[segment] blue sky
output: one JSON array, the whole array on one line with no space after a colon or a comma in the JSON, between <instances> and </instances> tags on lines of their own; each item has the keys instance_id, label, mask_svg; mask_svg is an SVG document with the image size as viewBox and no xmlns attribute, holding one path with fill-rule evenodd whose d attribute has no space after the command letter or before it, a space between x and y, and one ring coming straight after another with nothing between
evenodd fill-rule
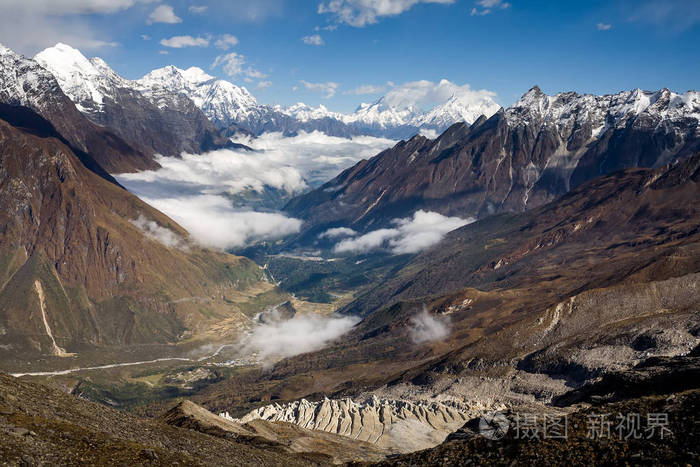
<instances>
[{"instance_id":1,"label":"blue sky","mask_svg":"<svg viewBox=\"0 0 700 467\"><path fill-rule=\"evenodd\" d=\"M194 65L248 88L262 102L288 105L300 101L313 105L323 104L332 110L351 111L362 101L372 101L393 85L413 81L447 79L459 85L492 91L501 105L508 106L535 83L548 93L573 90L600 94L639 87L650 90L665 87L678 91L698 88L700 74L700 0L639 1L407 0L259 0L255 1L113 0L3 0L0 9L0 42L28 56L60 40L79 48L88 56L101 56L124 77L137 78L154 68L170 64L185 68ZM219 56L219 62L231 65L211 67ZM171 47L189 42L200 46Z\"/></svg>"}]
</instances>

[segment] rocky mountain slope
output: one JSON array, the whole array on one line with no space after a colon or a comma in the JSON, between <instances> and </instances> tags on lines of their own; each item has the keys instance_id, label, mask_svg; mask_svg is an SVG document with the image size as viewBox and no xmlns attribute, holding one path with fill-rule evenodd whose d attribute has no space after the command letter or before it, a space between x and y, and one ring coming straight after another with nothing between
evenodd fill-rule
<instances>
[{"instance_id":1,"label":"rocky mountain slope","mask_svg":"<svg viewBox=\"0 0 700 467\"><path fill-rule=\"evenodd\" d=\"M358 230L383 227L391 219L405 217L420 208L448 215L480 218L497 212L518 212L544 204L589 180L628 167L654 167L685 158L700 149L700 94L693 91L678 95L666 89L656 92L635 90L614 95L597 96L566 93L548 96L535 87L508 109L497 113L490 118L480 118L470 126L463 123L455 124L435 140L416 136L350 168L318 189L293 199L285 209L292 215L307 220L306 232L313 235L329 227L345 226Z\"/></svg>"},{"instance_id":2,"label":"rocky mountain slope","mask_svg":"<svg viewBox=\"0 0 700 467\"><path fill-rule=\"evenodd\" d=\"M188 233L173 221L118 186L99 177L85 167L48 121L25 107L5 107L0 117L0 283L0 355L3 360L25 360L41 355L66 355L97 347L168 343L195 336L210 323L244 318L230 301L242 297L249 286L261 284L262 273L254 263L245 259L202 249L188 240Z\"/></svg>"},{"instance_id":3,"label":"rocky mountain slope","mask_svg":"<svg viewBox=\"0 0 700 467\"><path fill-rule=\"evenodd\" d=\"M355 135L369 135L393 138L407 138L422 130L442 131L452 124L459 121L473 122L482 115L490 116L500 108L490 97L484 97L476 103L465 100L462 96L456 95L427 112L413 107L398 107L387 104L383 98L371 104L361 104L354 113L346 114L330 111L323 106L314 108L301 103L288 107L262 105L245 88L237 86L225 80L216 79L195 66L184 71L172 65L151 72L137 82L144 88L186 94L220 128L230 135L243 130L256 135L266 132L281 132L290 136L301 131L320 131L333 136L349 137Z\"/></svg>"},{"instance_id":4,"label":"rocky mountain slope","mask_svg":"<svg viewBox=\"0 0 700 467\"><path fill-rule=\"evenodd\" d=\"M0 80L3 84L0 90L0 103L12 106L24 106L30 108L52 124L87 167L104 177L113 180L106 173L112 173L156 168L158 166L152 158L135 148L114 133L91 122L81 113L64 93L55 77L35 61L24 57L0 45Z\"/></svg>"},{"instance_id":5,"label":"rocky mountain slope","mask_svg":"<svg viewBox=\"0 0 700 467\"><path fill-rule=\"evenodd\" d=\"M363 400L369 392L382 398L473 403L477 401L485 407L535 408L587 383L629 370L651 357L674 358L696 352L700 341L700 279L700 214L695 200L700 196L700 153L684 161L654 169L630 169L586 182L552 203L522 213L494 215L452 232L435 248L422 253L340 311L365 317L344 339L322 351L282 360L271 370L247 377L246 381L217 383L200 396L199 402L215 411L239 410L254 401L275 399L279 404L304 397Z\"/></svg>"},{"instance_id":6,"label":"rocky mountain slope","mask_svg":"<svg viewBox=\"0 0 700 467\"><path fill-rule=\"evenodd\" d=\"M55 76L64 93L75 103L76 107L94 123L115 132L131 145L148 156L159 154L166 156L179 156L182 152L199 153L232 145L207 118L191 99L181 93L149 91L144 93L140 84L121 77L100 58L87 59L81 52L65 44L60 43L39 53L33 58Z\"/></svg>"}]
</instances>

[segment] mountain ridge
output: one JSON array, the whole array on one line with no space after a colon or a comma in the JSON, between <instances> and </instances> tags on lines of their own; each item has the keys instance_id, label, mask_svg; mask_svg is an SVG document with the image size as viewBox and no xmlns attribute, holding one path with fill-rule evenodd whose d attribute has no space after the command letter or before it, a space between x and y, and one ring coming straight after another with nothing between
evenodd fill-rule
<instances>
[{"instance_id":1,"label":"mountain ridge","mask_svg":"<svg viewBox=\"0 0 700 467\"><path fill-rule=\"evenodd\" d=\"M285 208L290 215L306 219L303 235L306 242L326 228L342 226L360 230L385 226L393 219L404 217L419 209L436 211L444 215L480 218L497 212L519 212L548 202L590 179L629 167L655 167L687 157L700 149L700 93L693 91L678 95L666 89L655 92L627 91L613 95L599 96L564 93L549 97L534 87L509 109L502 109L489 118L480 118L470 126L463 123L454 124L434 140L418 135L348 169L316 190L293 198Z\"/></svg>"},{"instance_id":2,"label":"mountain ridge","mask_svg":"<svg viewBox=\"0 0 700 467\"><path fill-rule=\"evenodd\" d=\"M227 147L235 147L208 119L188 97L180 93L145 93L139 83L122 78L100 58L87 59L80 51L65 44L60 43L38 53L34 59L56 77L62 89L80 111L96 124L111 129L152 159L156 154L177 157L182 153L199 153Z\"/></svg>"},{"instance_id":3,"label":"mountain ridge","mask_svg":"<svg viewBox=\"0 0 700 467\"><path fill-rule=\"evenodd\" d=\"M238 308L227 303L225 297L242 296L249 286L267 284L257 265L247 259L203 249L189 240L189 234L176 223L122 188L90 172L41 116L34 114L15 119L14 124L0 119L0 188L2 209L0 219L0 353L4 360L21 360L43 354L55 355L57 346L69 353L88 351L95 348L149 343L171 344L197 335L218 318L226 317L243 322L247 319ZM180 298L211 297L203 304ZM209 309L206 317L197 310Z\"/></svg>"}]
</instances>

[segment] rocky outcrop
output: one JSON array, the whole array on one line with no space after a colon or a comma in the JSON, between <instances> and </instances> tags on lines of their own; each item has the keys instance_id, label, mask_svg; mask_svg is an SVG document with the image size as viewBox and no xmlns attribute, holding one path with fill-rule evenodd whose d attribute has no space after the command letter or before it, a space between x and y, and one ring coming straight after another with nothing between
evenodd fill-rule
<instances>
[{"instance_id":1,"label":"rocky outcrop","mask_svg":"<svg viewBox=\"0 0 700 467\"><path fill-rule=\"evenodd\" d=\"M201 432L214 436L234 440L239 443L280 452L317 454L331 459L333 463L343 463L353 461L375 461L383 459L387 452L371 444L354 440L334 434L306 429L286 422L272 422L258 419L252 420L244 425L238 422L214 414L192 402L186 400L179 403L159 418L166 424Z\"/></svg>"},{"instance_id":2,"label":"rocky outcrop","mask_svg":"<svg viewBox=\"0 0 700 467\"><path fill-rule=\"evenodd\" d=\"M327 398L317 402L310 402L304 399L283 405L275 404L259 408L236 420L225 413L219 414L226 419L247 423L257 419L290 422L305 428L339 434L356 440L368 442L395 452L409 452L433 446L443 441L446 436L470 418L471 412L469 406L454 402L414 402L402 400L387 400L373 397L364 402L356 402L350 399L331 400Z\"/></svg>"}]
</instances>

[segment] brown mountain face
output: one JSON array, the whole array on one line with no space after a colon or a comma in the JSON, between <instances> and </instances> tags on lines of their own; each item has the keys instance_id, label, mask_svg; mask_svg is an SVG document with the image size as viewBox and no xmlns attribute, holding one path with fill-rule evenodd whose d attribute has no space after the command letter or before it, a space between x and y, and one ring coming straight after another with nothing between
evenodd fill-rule
<instances>
[{"instance_id":1,"label":"brown mountain face","mask_svg":"<svg viewBox=\"0 0 700 467\"><path fill-rule=\"evenodd\" d=\"M26 106L51 123L54 127L89 168L97 173L106 171L110 173L129 172L157 168L158 164L148 155L136 149L114 133L88 120L62 91L54 76L33 60L23 57L0 45L0 80L4 85L0 92L0 103L12 106Z\"/></svg>"},{"instance_id":2,"label":"brown mountain face","mask_svg":"<svg viewBox=\"0 0 700 467\"><path fill-rule=\"evenodd\" d=\"M392 219L407 216L420 208L446 214L480 218L499 212L518 212L544 204L589 180L628 167L655 167L688 157L700 148L700 140L695 108L680 106L678 97L666 89L653 94L634 91L613 96L583 96L573 93L546 96L537 88L533 88L514 106L487 119L483 117L470 126L462 123L455 124L434 141L418 135L348 169L322 187L292 200L285 208L291 215L307 220L305 235L312 236L329 227L349 226L357 230L375 229L385 225ZM654 103L641 112L635 114L627 108L646 99Z\"/></svg>"},{"instance_id":3,"label":"brown mountain face","mask_svg":"<svg viewBox=\"0 0 700 467\"><path fill-rule=\"evenodd\" d=\"M188 240L188 233L170 219L118 186L105 180L86 168L68 146L64 144L49 122L25 108L20 128L0 119L0 300L0 352L15 357L37 353L59 355L90 347L143 343L167 343L193 336L206 327L208 322L239 316L239 310L228 303L251 285L258 284L262 277L258 267L249 260L201 249Z\"/></svg>"}]
</instances>

